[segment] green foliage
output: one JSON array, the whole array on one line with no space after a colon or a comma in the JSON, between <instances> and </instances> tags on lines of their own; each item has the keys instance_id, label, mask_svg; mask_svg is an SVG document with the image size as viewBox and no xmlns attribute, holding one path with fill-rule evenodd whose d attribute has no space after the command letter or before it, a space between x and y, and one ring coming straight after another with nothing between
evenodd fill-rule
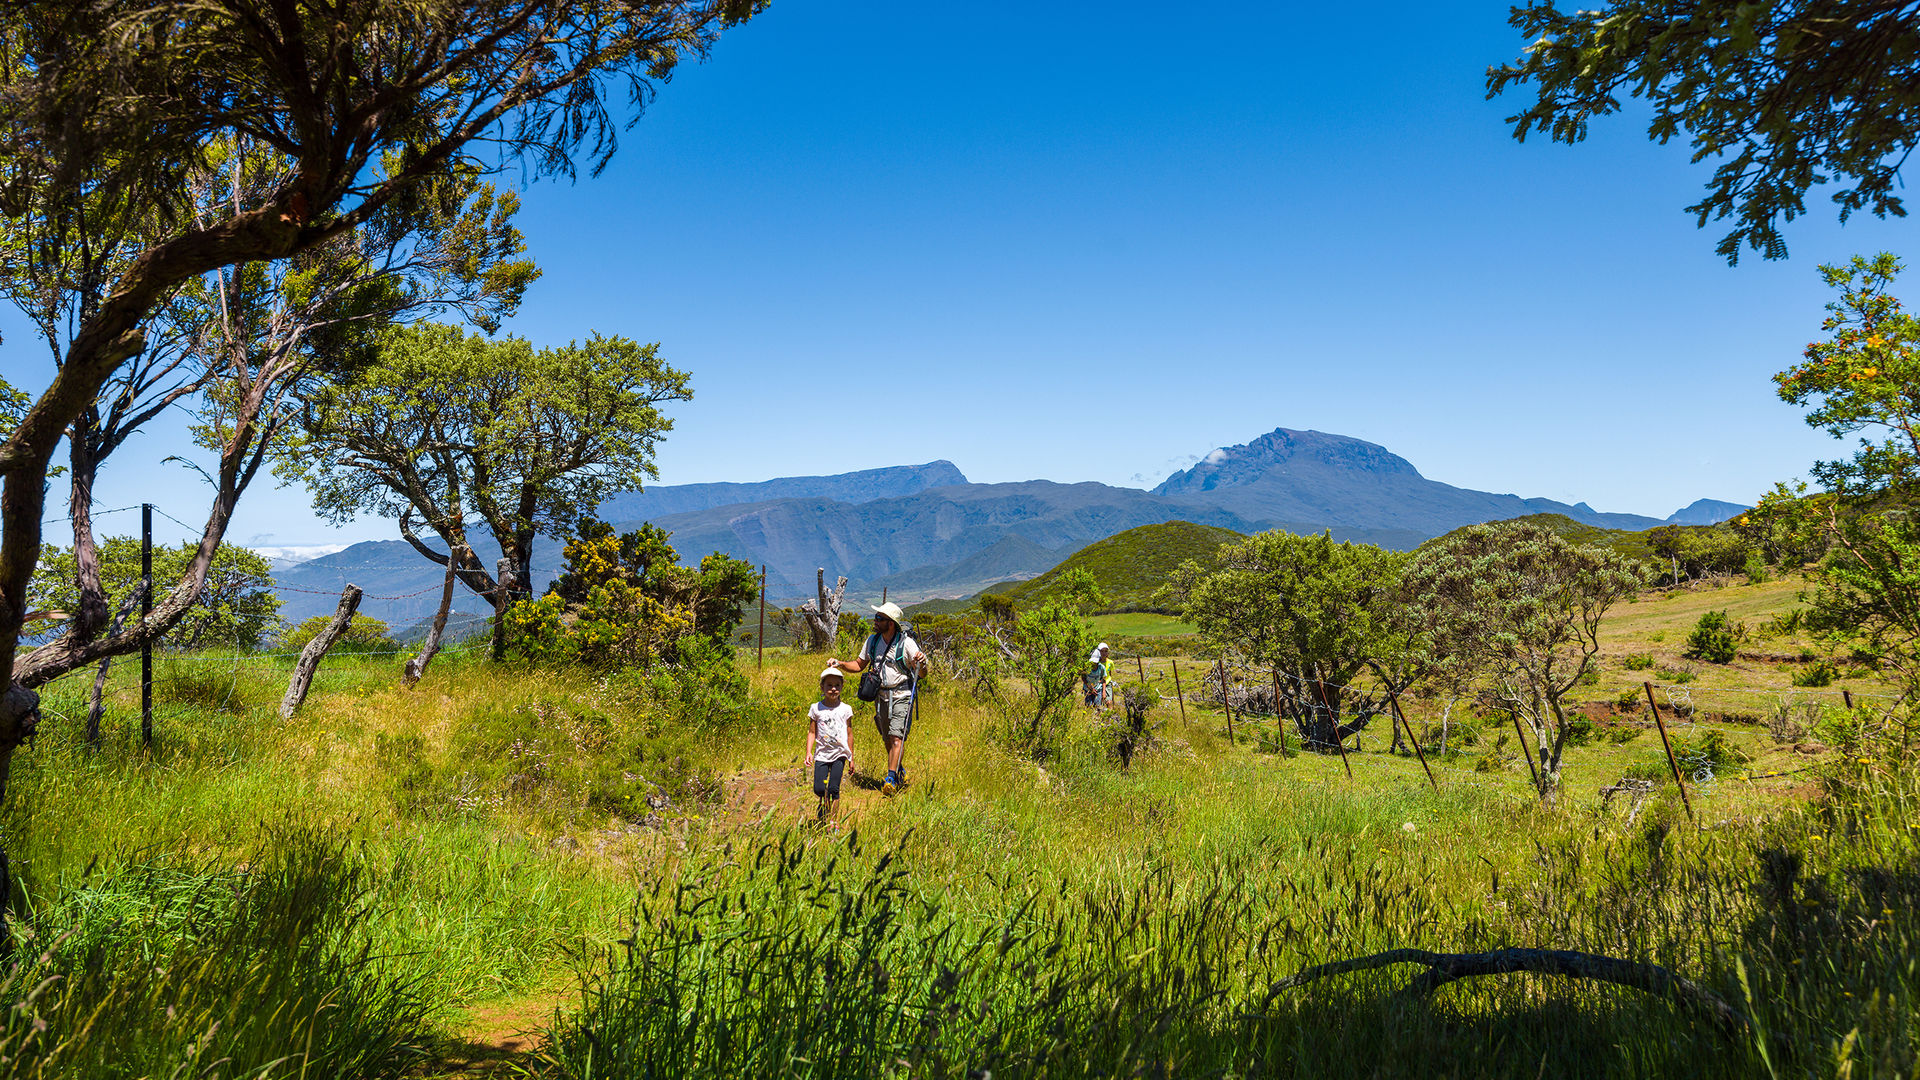
<instances>
[{"instance_id":1,"label":"green foliage","mask_svg":"<svg viewBox=\"0 0 1920 1080\"><path fill-rule=\"evenodd\" d=\"M1216 554L1222 545L1244 539L1241 534L1226 529L1179 521L1133 528L1081 548L1056 567L1028 581L994 586L984 594L1001 597L1022 607L1067 599L1064 581L1078 570L1091 575L1102 599L1101 610L1176 613L1180 604L1160 591L1178 566L1190 559L1206 570L1217 567Z\"/></svg>"},{"instance_id":2,"label":"green foliage","mask_svg":"<svg viewBox=\"0 0 1920 1080\"><path fill-rule=\"evenodd\" d=\"M1018 614L1009 637L1013 653L1009 667L1025 684L1028 691L1019 715L999 735L1012 751L1042 762L1055 756L1074 716L1086 660L1096 643L1092 630L1074 611L1052 602Z\"/></svg>"},{"instance_id":3,"label":"green foliage","mask_svg":"<svg viewBox=\"0 0 1920 1080\"><path fill-rule=\"evenodd\" d=\"M1718 771L1747 764L1752 758L1719 729L1707 729L1699 733L1673 735L1672 744L1674 756L1682 771L1701 783L1716 778Z\"/></svg>"},{"instance_id":4,"label":"green foliage","mask_svg":"<svg viewBox=\"0 0 1920 1080\"><path fill-rule=\"evenodd\" d=\"M0 1057L18 1077L120 1077L176 1075L273 1076L290 1067L315 1076L399 1077L416 1067L430 1043L429 1009L408 977L393 972L369 947L366 905L371 889L366 868L343 843L318 831L271 835L239 869L180 856L155 855L74 890L15 930L15 962L0 980L0 993L13 1003L0 1023Z\"/></svg>"},{"instance_id":5,"label":"green foliage","mask_svg":"<svg viewBox=\"0 0 1920 1080\"><path fill-rule=\"evenodd\" d=\"M1671 525L1655 527L1646 533L1649 550L1656 568L1666 571L1665 579L1676 585L1682 579L1745 571L1757 554L1747 537L1727 524L1709 526L1691 526Z\"/></svg>"},{"instance_id":6,"label":"green foliage","mask_svg":"<svg viewBox=\"0 0 1920 1080\"><path fill-rule=\"evenodd\" d=\"M536 534L556 535L591 514L605 494L636 489L655 476L654 447L673 425L659 406L691 398L688 375L664 364L656 346L597 334L562 347L536 350L522 338L492 340L448 326L420 325L391 330L382 341L376 362L308 394L305 437L282 457L282 471L307 482L317 511L339 523L367 511L400 520L405 529L422 520L470 570L461 579L477 589L495 584L471 554L465 521L479 516L524 581Z\"/></svg>"},{"instance_id":7,"label":"green foliage","mask_svg":"<svg viewBox=\"0 0 1920 1080\"><path fill-rule=\"evenodd\" d=\"M1726 610L1706 612L1702 615L1689 635L1683 656L1716 664L1728 664L1737 656L1737 642L1743 628L1730 622Z\"/></svg>"},{"instance_id":8,"label":"green foliage","mask_svg":"<svg viewBox=\"0 0 1920 1080\"><path fill-rule=\"evenodd\" d=\"M1183 614L1209 643L1241 653L1257 667L1275 667L1317 684L1337 706L1340 693L1367 666L1406 645L1394 617L1395 589L1407 556L1367 545L1334 542L1328 534L1306 536L1272 530L1220 549L1219 570L1201 577L1198 566L1188 565L1179 588L1185 599Z\"/></svg>"},{"instance_id":9,"label":"green foliage","mask_svg":"<svg viewBox=\"0 0 1920 1080\"><path fill-rule=\"evenodd\" d=\"M1561 514L1537 514L1508 519L1511 523L1525 523L1548 531L1575 545L1598 548L1618 554L1630 560L1644 562L1653 558L1649 537L1655 530L1633 531L1607 528L1580 522ZM1424 548L1452 541L1457 535L1474 526L1464 526L1428 540L1419 547Z\"/></svg>"},{"instance_id":10,"label":"green foliage","mask_svg":"<svg viewBox=\"0 0 1920 1080\"><path fill-rule=\"evenodd\" d=\"M1621 711L1630 712L1638 711L1641 704L1641 689L1636 687L1630 687L1621 691L1614 701L1614 706Z\"/></svg>"},{"instance_id":11,"label":"green foliage","mask_svg":"<svg viewBox=\"0 0 1920 1080\"><path fill-rule=\"evenodd\" d=\"M1792 674L1790 681L1795 687L1812 688L1823 688L1829 686L1843 675L1841 670L1828 658L1819 658Z\"/></svg>"},{"instance_id":12,"label":"green foliage","mask_svg":"<svg viewBox=\"0 0 1920 1080\"><path fill-rule=\"evenodd\" d=\"M1718 242L1717 252L1734 263L1744 245L1772 259L1787 256L1778 221L1803 214L1805 196L1814 185L1833 180L1841 219L1862 208L1881 216L1903 216L1898 167L1920 130L1920 107L1901 90L1913 75L1911 42L1920 30L1920 14L1868 0L1788 0L1768 5L1722 0L1678 6L1656 0L1609 0L1592 8L1564 12L1551 2L1512 7L1510 21L1529 44L1517 62L1488 69L1487 86L1491 96L1532 83L1538 98L1508 119L1518 140L1536 132L1569 144L1585 139L1591 119L1621 111L1621 94L1646 98L1652 113L1648 136L1659 143L1685 137L1695 161L1722 158L1701 201L1687 208L1700 223L1732 217L1736 227Z\"/></svg>"},{"instance_id":13,"label":"green foliage","mask_svg":"<svg viewBox=\"0 0 1920 1080\"><path fill-rule=\"evenodd\" d=\"M1083 614L1105 606L1108 599L1101 590L1097 580L1089 569L1078 566L1067 570L1058 578L1057 583L1063 601Z\"/></svg>"},{"instance_id":14,"label":"green foliage","mask_svg":"<svg viewBox=\"0 0 1920 1080\"><path fill-rule=\"evenodd\" d=\"M1653 655L1646 653L1627 654L1623 659L1623 664L1628 671L1637 671L1650 669L1654 663Z\"/></svg>"},{"instance_id":15,"label":"green foliage","mask_svg":"<svg viewBox=\"0 0 1920 1080\"><path fill-rule=\"evenodd\" d=\"M1835 643L1882 658L1910 688L1920 687L1920 536L1911 508L1920 486L1920 325L1889 291L1902 266L1891 254L1820 268L1825 281L1840 292L1822 326L1828 338L1808 344L1802 364L1774 376L1783 400L1808 407L1807 422L1839 437L1868 430L1881 440L1864 439L1852 459L1816 463L1812 472L1833 493L1823 501L1801 500L1791 504L1798 530L1822 534L1827 545L1805 624Z\"/></svg>"},{"instance_id":16,"label":"green foliage","mask_svg":"<svg viewBox=\"0 0 1920 1080\"><path fill-rule=\"evenodd\" d=\"M218 547L208 570L206 586L184 616L163 639L167 647L183 649L214 648L257 649L277 624L280 600L271 588L271 564L256 552L232 544ZM77 572L73 549L43 545L31 587L32 603L39 608L71 612L78 602ZM141 584L141 545L137 537L114 536L98 542L101 582L111 611L119 611ZM184 542L176 546L155 546L152 555L156 605L169 588L186 574L198 545Z\"/></svg>"},{"instance_id":17,"label":"green foliage","mask_svg":"<svg viewBox=\"0 0 1920 1080\"><path fill-rule=\"evenodd\" d=\"M346 629L333 645L331 651L337 653L368 653L393 654L399 649L398 643L391 639L389 624L373 617L356 613L351 618ZM310 618L288 631L279 645L284 651L299 652L332 621L332 616L318 615Z\"/></svg>"},{"instance_id":18,"label":"green foliage","mask_svg":"<svg viewBox=\"0 0 1920 1080\"><path fill-rule=\"evenodd\" d=\"M1642 584L1638 569L1618 554L1576 545L1534 523L1512 522L1477 526L1450 534L1444 541L1423 547L1407 570L1407 592L1418 606L1434 613L1432 637L1436 653L1479 658L1476 666L1493 676L1505 706L1532 723L1541 760L1538 768L1541 798L1552 799L1558 790L1561 753L1570 731L1561 701L1596 662L1600 622L1610 606L1633 594Z\"/></svg>"},{"instance_id":19,"label":"green foliage","mask_svg":"<svg viewBox=\"0 0 1920 1080\"><path fill-rule=\"evenodd\" d=\"M542 664L574 662L597 668L645 667L706 655L706 646L726 644L758 591L758 575L750 565L716 552L703 559L697 570L680 565L669 534L650 523L619 537L603 522L586 519L564 549L565 569L542 598L517 601L506 613L509 639L516 654Z\"/></svg>"}]
</instances>

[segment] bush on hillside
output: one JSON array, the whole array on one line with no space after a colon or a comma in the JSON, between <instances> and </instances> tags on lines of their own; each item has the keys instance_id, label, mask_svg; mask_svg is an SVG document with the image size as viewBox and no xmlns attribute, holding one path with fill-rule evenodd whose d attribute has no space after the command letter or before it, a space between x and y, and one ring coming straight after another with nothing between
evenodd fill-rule
<instances>
[{"instance_id":1,"label":"bush on hillside","mask_svg":"<svg viewBox=\"0 0 1920 1080\"><path fill-rule=\"evenodd\" d=\"M1731 663L1737 653L1737 642L1745 627L1730 621L1726 610L1705 612L1690 633L1684 655L1688 658L1719 664Z\"/></svg>"},{"instance_id":2,"label":"bush on hillside","mask_svg":"<svg viewBox=\"0 0 1920 1080\"><path fill-rule=\"evenodd\" d=\"M335 651L360 654L394 654L399 648L399 644L391 639L389 625L383 621L366 615L354 614L346 630L331 648ZM332 615L310 617L288 632L281 643L284 651L300 652L332 621Z\"/></svg>"},{"instance_id":3,"label":"bush on hillside","mask_svg":"<svg viewBox=\"0 0 1920 1080\"><path fill-rule=\"evenodd\" d=\"M616 537L610 525L586 519L564 549L566 568L541 598L518 601L506 613L507 637L515 654L542 664L575 662L599 668L649 667L656 663L675 664L684 650L705 651L694 643L726 643L758 594L757 575L750 565L717 552L703 558L697 568L682 566L666 532L650 524Z\"/></svg>"}]
</instances>

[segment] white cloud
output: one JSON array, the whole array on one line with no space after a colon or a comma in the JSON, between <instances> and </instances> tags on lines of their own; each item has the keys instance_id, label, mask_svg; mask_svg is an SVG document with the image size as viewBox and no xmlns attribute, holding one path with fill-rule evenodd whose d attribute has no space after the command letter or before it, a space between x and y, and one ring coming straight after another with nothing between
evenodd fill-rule
<instances>
[{"instance_id":1,"label":"white cloud","mask_svg":"<svg viewBox=\"0 0 1920 1080\"><path fill-rule=\"evenodd\" d=\"M1204 460L1207 464L1217 465L1223 462L1227 459L1227 451L1223 448L1216 448L1207 455Z\"/></svg>"},{"instance_id":2,"label":"white cloud","mask_svg":"<svg viewBox=\"0 0 1920 1080\"><path fill-rule=\"evenodd\" d=\"M295 565L326 555L340 551L350 545L340 543L327 544L275 546L256 547L252 549L270 561L276 568Z\"/></svg>"}]
</instances>

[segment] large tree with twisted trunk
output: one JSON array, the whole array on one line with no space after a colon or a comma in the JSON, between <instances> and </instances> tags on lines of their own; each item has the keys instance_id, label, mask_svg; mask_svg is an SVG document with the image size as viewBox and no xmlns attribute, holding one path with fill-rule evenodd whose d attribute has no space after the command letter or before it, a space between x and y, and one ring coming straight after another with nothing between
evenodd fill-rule
<instances>
[{"instance_id":1,"label":"large tree with twisted trunk","mask_svg":"<svg viewBox=\"0 0 1920 1080\"><path fill-rule=\"evenodd\" d=\"M673 424L658 406L691 398L688 376L664 363L656 345L595 334L583 342L536 350L522 338L489 339L432 323L388 332L373 363L348 377L318 387L307 398L303 433L287 454L288 470L308 482L318 511L338 522L367 511L396 519L409 544L503 612L515 599L530 595L532 550L537 535L561 535L594 512L605 494L638 488L655 476L654 447ZM469 534L474 524L490 532L504 558L495 574L476 556ZM419 536L419 524L432 531L443 551ZM504 623L496 617L496 652Z\"/></svg>"},{"instance_id":2,"label":"large tree with twisted trunk","mask_svg":"<svg viewBox=\"0 0 1920 1080\"><path fill-rule=\"evenodd\" d=\"M184 287L222 269L297 258L372 222L448 175L522 162L541 172L569 174L582 154L596 171L616 149L618 92L636 109L683 59L704 57L723 28L755 15L765 0L353 0L327 4L257 0L129 2L122 0L46 0L0 8L0 208L11 238L79 238L115 245L114 256L93 266L97 297L74 311L53 373L0 445L0 653L12 680L0 704L0 792L14 751L31 731L39 704L28 683L51 675L21 671L15 655L41 541L49 466L63 439L125 366L148 351L150 323ZM218 198L197 198L196 182L224 147L255 147L261 170ZM116 648L129 652L156 633L156 619L116 636ZM223 435L227 444L252 437L244 421Z\"/></svg>"}]
</instances>

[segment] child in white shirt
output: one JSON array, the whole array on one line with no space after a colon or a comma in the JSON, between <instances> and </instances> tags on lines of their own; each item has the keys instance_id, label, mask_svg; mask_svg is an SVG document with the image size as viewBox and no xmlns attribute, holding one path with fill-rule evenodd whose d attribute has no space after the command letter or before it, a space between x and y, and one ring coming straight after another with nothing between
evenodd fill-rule
<instances>
[{"instance_id":1,"label":"child in white shirt","mask_svg":"<svg viewBox=\"0 0 1920 1080\"><path fill-rule=\"evenodd\" d=\"M852 707L841 701L844 679L840 669L829 667L820 674L820 701L809 707L805 759L811 762L814 793L819 799L818 816L825 820L836 807L844 770L851 767L852 757L849 729Z\"/></svg>"}]
</instances>

